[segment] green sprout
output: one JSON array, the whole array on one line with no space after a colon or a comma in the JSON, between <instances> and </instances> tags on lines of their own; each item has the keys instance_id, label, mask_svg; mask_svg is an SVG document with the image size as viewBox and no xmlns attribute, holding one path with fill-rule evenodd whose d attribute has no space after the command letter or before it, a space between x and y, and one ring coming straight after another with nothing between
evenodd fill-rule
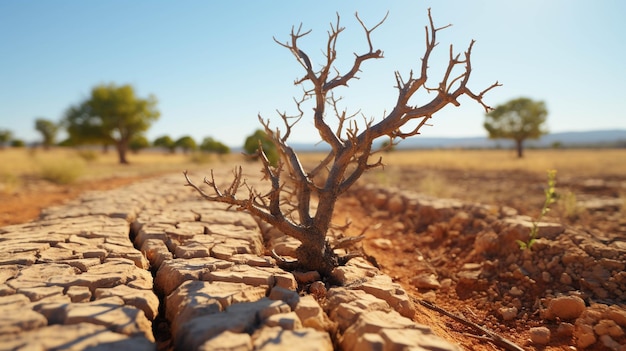
<instances>
[{"instance_id":1,"label":"green sprout","mask_svg":"<svg viewBox=\"0 0 626 351\"><path fill-rule=\"evenodd\" d=\"M550 210L550 205L554 204L557 200L556 187L556 170L547 170L548 180L548 187L545 191L545 199L542 210L539 215L532 223L533 225L530 232L529 236L529 240L526 242L520 240L516 240L521 250L529 249L530 250L537 238L538 230L538 224L543 218Z\"/></svg>"}]
</instances>

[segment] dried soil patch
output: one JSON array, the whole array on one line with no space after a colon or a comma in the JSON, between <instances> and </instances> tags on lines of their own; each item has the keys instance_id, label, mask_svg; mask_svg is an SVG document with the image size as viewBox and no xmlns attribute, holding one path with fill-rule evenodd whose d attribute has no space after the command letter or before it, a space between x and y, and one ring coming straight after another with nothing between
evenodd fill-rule
<instances>
[{"instance_id":1,"label":"dried soil patch","mask_svg":"<svg viewBox=\"0 0 626 351\"><path fill-rule=\"evenodd\" d=\"M351 234L357 235L367 228L364 249L367 254L374 256L384 271L416 298L424 299L508 338L526 349L570 350L578 344L581 334L566 329L580 330L581 319L587 319L591 326L609 323L600 321L612 312L611 308L619 305L624 312L624 298L626 250L626 222L618 204L624 190L625 179L607 177L602 179L561 178L557 188L562 192L569 191L575 194L581 207L576 217L568 217L564 210L555 208L551 221L563 224L563 228L538 241L531 251L520 251L514 240L515 233L498 224L501 219L515 213L534 216L542 206L545 178L531 173L511 172L480 172L441 170L435 172L441 184L445 184L448 196L462 199L464 204L492 204L479 211L464 206L448 216L432 223L422 223L415 213L389 211L390 206L401 206L389 195L384 206L375 205L385 200L364 196L364 191L359 190L339 202L336 209L337 221L352 220ZM429 325L443 336L472 350L493 350L493 346L469 335L474 333L469 327L418 305L415 321ZM432 171L407 168L394 174L394 184L384 184L383 192L393 187L412 192L425 179L432 179ZM562 311L565 317L551 316L550 301L561 295L580 297L587 307L581 318L566 320L567 313L579 313L575 300ZM540 339L545 326L552 335L547 346L539 346L532 343L531 338ZM587 350L607 350L599 339ZM594 199L602 200L607 206L584 207ZM494 235L512 235L509 239L493 237L488 230L494 230ZM614 338L619 343L626 343L622 334ZM490 239L498 244L489 246Z\"/></svg>"}]
</instances>

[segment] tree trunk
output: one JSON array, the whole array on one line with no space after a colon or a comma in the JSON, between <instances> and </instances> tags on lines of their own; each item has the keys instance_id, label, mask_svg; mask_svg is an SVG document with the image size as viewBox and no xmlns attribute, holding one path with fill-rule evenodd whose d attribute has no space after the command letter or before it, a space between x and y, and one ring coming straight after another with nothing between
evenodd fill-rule
<instances>
[{"instance_id":1,"label":"tree trunk","mask_svg":"<svg viewBox=\"0 0 626 351\"><path fill-rule=\"evenodd\" d=\"M298 267L303 270L310 271L315 271L319 272L321 276L329 276L333 269L338 266L338 259L337 257L323 236L320 240L306 240L296 251L298 262Z\"/></svg>"},{"instance_id":2,"label":"tree trunk","mask_svg":"<svg viewBox=\"0 0 626 351\"><path fill-rule=\"evenodd\" d=\"M515 141L516 143L517 157L519 158L523 158L523 140L517 140Z\"/></svg>"},{"instance_id":3,"label":"tree trunk","mask_svg":"<svg viewBox=\"0 0 626 351\"><path fill-rule=\"evenodd\" d=\"M127 144L121 141L116 143L116 147L118 154L119 163L122 164L127 164L130 162L128 162L126 157L127 151Z\"/></svg>"}]
</instances>

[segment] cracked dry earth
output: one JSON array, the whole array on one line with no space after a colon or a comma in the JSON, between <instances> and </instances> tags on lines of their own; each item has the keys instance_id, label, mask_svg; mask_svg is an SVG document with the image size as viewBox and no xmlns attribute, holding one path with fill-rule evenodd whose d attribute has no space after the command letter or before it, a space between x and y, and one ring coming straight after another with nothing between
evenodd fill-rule
<instances>
[{"instance_id":1,"label":"cracked dry earth","mask_svg":"<svg viewBox=\"0 0 626 351\"><path fill-rule=\"evenodd\" d=\"M181 191L152 203L168 203L175 216L164 220L157 212L139 211L131 226L135 244L146 256L111 257L118 266L130 259L135 267L151 267L157 289L154 295L162 299L156 308L135 291L147 277L140 274L120 285L83 288L87 283L46 284L43 295L36 286L19 286L17 269L38 264L46 254L15 264L2 261L0 309L12 305L33 307L35 322L19 324L19 334L0 328L0 349L29 349L6 343L7 335L33 335L33 329L59 333L58 328L88 324L95 330L83 329L85 343L97 332L138 343L135 349L217 349L272 349L270 341L282 335L292 350L294 344L349 350L372 349L401 349L418 333L424 342L415 348L485 350L515 348L486 340L485 332L419 304L423 300L481 326L527 350L626 350L626 307L626 223L618 196L624 191L626 179L568 179L559 181L575 191L584 210L573 219L549 219L541 226L540 238L530 251L520 251L514 240L525 239L531 224L529 216L541 207L543 178L528 174L476 173L456 171L436 171L458 186L449 196L462 200L449 200L418 195L410 186L425 175L414 169L403 171L392 187L375 185L374 177L363 182L337 204L336 217L338 224L349 218L353 223L347 235L357 235L366 229L362 249L378 263L380 271L360 259L340 272L348 291L322 285L314 276L275 271L263 245L287 256L296 245L261 226L262 237L233 245L214 245L219 229L208 239L211 226L200 224L203 236L188 237L204 219L199 213L226 213L201 202L176 207ZM138 317L123 327L91 316L102 309L118 310L136 305L148 322ZM247 305L256 319L238 330L232 325L218 333L207 326L220 325L236 320L234 312ZM93 253L103 264L115 252L103 244ZM394 313L396 322L407 316L408 324L385 329ZM229 220L252 230L253 222L239 217ZM64 297L84 303L81 309L73 303L58 307ZM217 311L233 311L216 321L210 315ZM169 187L182 186L182 176L178 181L170 179ZM47 211L43 217L52 220L59 212ZM304 343L293 335L307 335L312 338ZM236 271L241 266L253 267L252 272ZM77 349L66 339L63 349ZM38 203L45 201L45 193L38 193ZM90 271L76 262L71 267ZM370 283L383 280L386 288ZM302 296L292 294L298 286ZM120 341L103 345L125 345ZM176 230L164 230L175 223ZM103 212L119 213L115 208Z\"/></svg>"},{"instance_id":2,"label":"cracked dry earth","mask_svg":"<svg viewBox=\"0 0 626 351\"><path fill-rule=\"evenodd\" d=\"M283 256L293 256L299 243L258 222L247 213L227 210L226 206L205 201L189 188L183 187L183 175L178 174L135 183L115 190L86 193L65 204L46 208L37 220L0 227L0 350L292 350L296 344L299 350L356 350L378 348L393 349L458 350L457 346L436 335L429 326L413 322L415 307L404 289L367 261L357 258L334 271L335 286L322 282L316 272L288 272L279 268L267 253L271 248ZM230 169L216 170L216 178L229 182ZM263 185L251 179L250 184L262 190Z\"/></svg>"}]
</instances>

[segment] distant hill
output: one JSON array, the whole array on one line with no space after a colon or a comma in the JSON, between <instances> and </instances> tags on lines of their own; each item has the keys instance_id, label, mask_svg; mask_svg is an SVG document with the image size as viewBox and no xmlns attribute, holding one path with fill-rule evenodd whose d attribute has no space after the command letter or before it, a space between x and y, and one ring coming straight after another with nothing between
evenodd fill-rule
<instances>
[{"instance_id":1,"label":"distant hill","mask_svg":"<svg viewBox=\"0 0 626 351\"><path fill-rule=\"evenodd\" d=\"M626 130L599 130L597 131L571 132L551 133L537 140L527 140L524 145L527 148L549 148L557 145L564 148L585 147L626 147ZM514 143L510 140L506 139L497 139L495 140L484 137L448 138L433 138L417 136L403 141L398 145L398 149L439 148L506 148L513 147Z\"/></svg>"},{"instance_id":2,"label":"distant hill","mask_svg":"<svg viewBox=\"0 0 626 351\"><path fill-rule=\"evenodd\" d=\"M602 130L578 132L570 132L550 133L537 140L528 140L524 143L525 148L549 148L557 145L563 148L590 147L617 147L626 148L626 130L617 129L613 130ZM454 138L432 137L417 136L401 141L396 149L422 149L455 148L512 148L514 145L511 140L503 139L492 140L486 137L468 137ZM309 143L289 143L295 150L303 152L325 151L329 149L327 145L317 145Z\"/></svg>"}]
</instances>

